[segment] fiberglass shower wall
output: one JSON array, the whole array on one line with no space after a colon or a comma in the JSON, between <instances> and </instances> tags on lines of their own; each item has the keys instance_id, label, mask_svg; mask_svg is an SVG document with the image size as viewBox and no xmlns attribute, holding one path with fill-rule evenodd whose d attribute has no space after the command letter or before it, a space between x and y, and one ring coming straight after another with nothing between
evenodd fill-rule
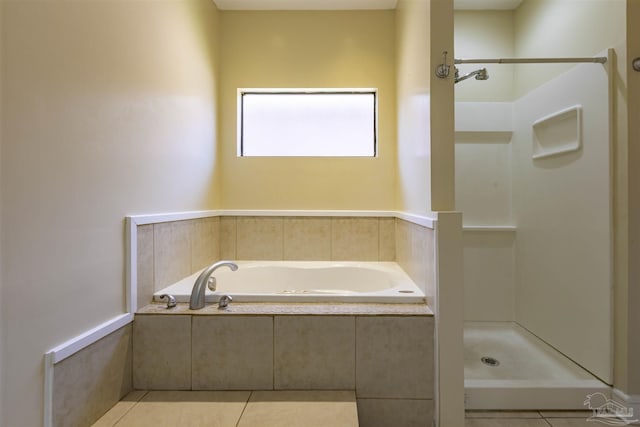
<instances>
[{"instance_id":1,"label":"fiberglass shower wall","mask_svg":"<svg viewBox=\"0 0 640 427\"><path fill-rule=\"evenodd\" d=\"M465 220L465 319L471 321L516 321L606 382L611 383L612 311L611 189L609 72L606 65L596 64L570 65L487 65L490 81L469 80L456 85L456 130L457 208L463 211ZM623 2L579 2L571 0L524 0L517 10L511 11L458 12L456 16L456 57L468 58L601 56L625 37L619 31ZM503 67L511 67L512 77L502 80ZM598 39L591 33L598 27Z\"/></svg>"},{"instance_id":2,"label":"fiberglass shower wall","mask_svg":"<svg viewBox=\"0 0 640 427\"><path fill-rule=\"evenodd\" d=\"M611 240L612 230L609 99L608 73L604 65L597 64L582 64L542 85L514 102L513 168L514 172L513 203L517 218L516 256L517 264L516 297L516 321L604 381L610 383L612 379L612 254Z\"/></svg>"}]
</instances>

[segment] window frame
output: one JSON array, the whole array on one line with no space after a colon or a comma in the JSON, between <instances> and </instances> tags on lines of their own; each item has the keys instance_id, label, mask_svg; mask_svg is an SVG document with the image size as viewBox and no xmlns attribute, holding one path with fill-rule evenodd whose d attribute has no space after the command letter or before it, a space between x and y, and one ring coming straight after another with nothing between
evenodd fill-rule
<instances>
[{"instance_id":1,"label":"window frame","mask_svg":"<svg viewBox=\"0 0 640 427\"><path fill-rule=\"evenodd\" d=\"M378 146L378 128L379 96L377 88L237 88L237 138L236 145L237 157L242 158L330 158L377 158L379 153ZM262 95L260 94L273 95L312 95L316 94L323 95L350 95L348 94L360 95L364 94L373 95L374 99L373 112L373 154L353 156L349 155L294 155L290 156L284 155L247 155L243 154L244 148L244 95Z\"/></svg>"}]
</instances>

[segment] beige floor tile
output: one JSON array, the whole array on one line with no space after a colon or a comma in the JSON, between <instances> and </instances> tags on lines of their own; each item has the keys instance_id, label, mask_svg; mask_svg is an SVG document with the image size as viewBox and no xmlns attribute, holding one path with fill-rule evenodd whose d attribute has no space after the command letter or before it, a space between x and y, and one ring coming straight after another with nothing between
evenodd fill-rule
<instances>
[{"instance_id":1,"label":"beige floor tile","mask_svg":"<svg viewBox=\"0 0 640 427\"><path fill-rule=\"evenodd\" d=\"M542 418L539 412L535 411L485 411L480 410L476 411L466 411L466 418Z\"/></svg>"},{"instance_id":2,"label":"beige floor tile","mask_svg":"<svg viewBox=\"0 0 640 427\"><path fill-rule=\"evenodd\" d=\"M550 418L546 420L551 426L556 427L585 427L604 426L609 425L604 423L596 421L587 421L587 418Z\"/></svg>"},{"instance_id":3,"label":"beige floor tile","mask_svg":"<svg viewBox=\"0 0 640 427\"><path fill-rule=\"evenodd\" d=\"M328 427L358 427L358 420L355 393L350 391L264 391L252 393L251 398L237 427Z\"/></svg>"},{"instance_id":4,"label":"beige floor tile","mask_svg":"<svg viewBox=\"0 0 640 427\"><path fill-rule=\"evenodd\" d=\"M549 427L549 424L543 419L509 418L496 418L492 419L476 418L467 418L465 421L465 427Z\"/></svg>"},{"instance_id":5,"label":"beige floor tile","mask_svg":"<svg viewBox=\"0 0 640 427\"><path fill-rule=\"evenodd\" d=\"M548 418L580 418L585 419L590 417L593 415L593 411L589 410L587 411L540 411L543 417Z\"/></svg>"},{"instance_id":6,"label":"beige floor tile","mask_svg":"<svg viewBox=\"0 0 640 427\"><path fill-rule=\"evenodd\" d=\"M432 426L434 416L433 400L403 399L358 399L358 415L360 427L419 427Z\"/></svg>"},{"instance_id":7,"label":"beige floor tile","mask_svg":"<svg viewBox=\"0 0 640 427\"><path fill-rule=\"evenodd\" d=\"M151 391L115 425L119 427L235 427L249 398L250 392L236 391L229 392L209 391Z\"/></svg>"},{"instance_id":8,"label":"beige floor tile","mask_svg":"<svg viewBox=\"0 0 640 427\"><path fill-rule=\"evenodd\" d=\"M140 400L146 395L147 391L133 391L126 396L104 415L95 423L91 427L112 427L130 411L137 403Z\"/></svg>"}]
</instances>

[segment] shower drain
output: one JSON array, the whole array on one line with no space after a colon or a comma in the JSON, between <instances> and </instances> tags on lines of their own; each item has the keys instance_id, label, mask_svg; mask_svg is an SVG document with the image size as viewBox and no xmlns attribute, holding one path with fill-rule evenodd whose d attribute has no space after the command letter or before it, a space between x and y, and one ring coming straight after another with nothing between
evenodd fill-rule
<instances>
[{"instance_id":1,"label":"shower drain","mask_svg":"<svg viewBox=\"0 0 640 427\"><path fill-rule=\"evenodd\" d=\"M492 357L488 357L486 356L481 358L482 363L483 363L489 366L496 367L500 365L500 361Z\"/></svg>"}]
</instances>

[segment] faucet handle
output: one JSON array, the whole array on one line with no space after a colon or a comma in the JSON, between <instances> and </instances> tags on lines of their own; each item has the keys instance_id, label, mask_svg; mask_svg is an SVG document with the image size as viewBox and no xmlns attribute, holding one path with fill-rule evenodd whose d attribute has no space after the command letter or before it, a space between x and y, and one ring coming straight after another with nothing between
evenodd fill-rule
<instances>
[{"instance_id":1,"label":"faucet handle","mask_svg":"<svg viewBox=\"0 0 640 427\"><path fill-rule=\"evenodd\" d=\"M221 296L218 302L218 309L226 309L230 302L234 301L233 300L232 296L228 295L225 295Z\"/></svg>"},{"instance_id":2,"label":"faucet handle","mask_svg":"<svg viewBox=\"0 0 640 427\"><path fill-rule=\"evenodd\" d=\"M176 307L177 303L175 297L172 295L166 294L164 294L159 297L161 299L167 298L167 308L171 308Z\"/></svg>"},{"instance_id":3,"label":"faucet handle","mask_svg":"<svg viewBox=\"0 0 640 427\"><path fill-rule=\"evenodd\" d=\"M216 279L214 276L210 276L210 277L207 282L208 288L215 293L217 285Z\"/></svg>"}]
</instances>

